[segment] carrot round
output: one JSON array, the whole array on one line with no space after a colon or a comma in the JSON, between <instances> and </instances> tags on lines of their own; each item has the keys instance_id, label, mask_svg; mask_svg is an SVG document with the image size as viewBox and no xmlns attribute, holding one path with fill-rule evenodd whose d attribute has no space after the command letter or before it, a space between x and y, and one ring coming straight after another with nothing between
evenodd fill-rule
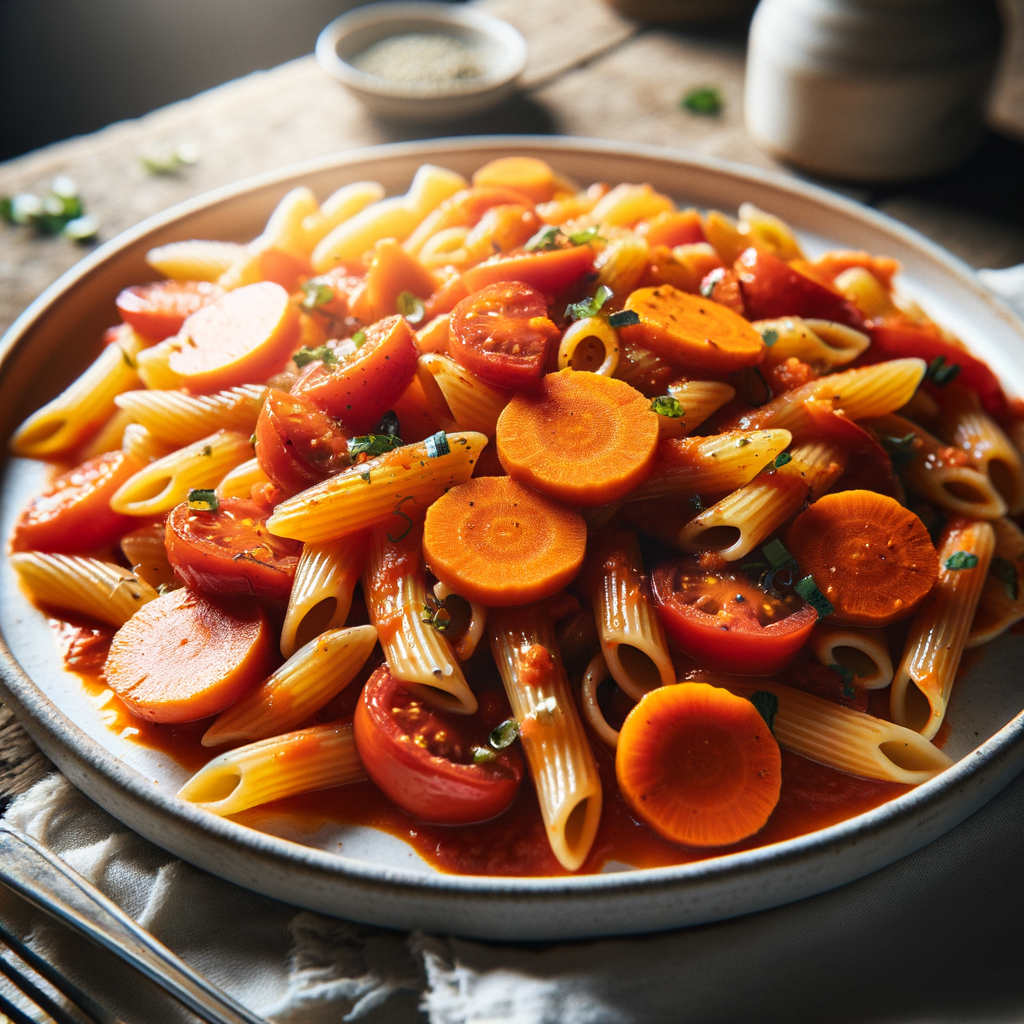
<instances>
[{"instance_id":1,"label":"carrot round","mask_svg":"<svg viewBox=\"0 0 1024 1024\"><path fill-rule=\"evenodd\" d=\"M868 490L847 490L823 496L793 521L784 541L799 565L801 574L809 574L834 607L834 621L871 626L883 625L909 615L926 597L938 578L938 555L920 518L890 497Z\"/></svg>"},{"instance_id":2,"label":"carrot round","mask_svg":"<svg viewBox=\"0 0 1024 1024\"><path fill-rule=\"evenodd\" d=\"M707 683L684 683L648 691L626 718L620 732L616 754L616 774L622 794L633 811L671 842L701 847L729 845L760 831L778 802L781 784L781 757L778 745L761 715L751 702Z\"/></svg>"},{"instance_id":3,"label":"carrot round","mask_svg":"<svg viewBox=\"0 0 1024 1024\"><path fill-rule=\"evenodd\" d=\"M201 719L220 712L258 684L273 668L275 647L272 629L262 610L250 605L227 608L186 588L162 595L147 604L122 626L113 638L105 667L106 681L135 715L158 723L182 723Z\"/></svg>"},{"instance_id":4,"label":"carrot round","mask_svg":"<svg viewBox=\"0 0 1024 1024\"><path fill-rule=\"evenodd\" d=\"M711 299L681 291L670 284L633 290L626 302L626 309L637 313L640 322L620 329L622 336L659 354L680 366L700 368L715 372L727 372L760 362L765 346L761 335L743 316Z\"/></svg>"},{"instance_id":5,"label":"carrot round","mask_svg":"<svg viewBox=\"0 0 1024 1024\"><path fill-rule=\"evenodd\" d=\"M658 415L650 410L650 400L621 380L586 372L566 368L520 390L500 414L495 432L498 457L510 476L572 505L599 506L624 496L644 479L654 464L659 434Z\"/></svg>"},{"instance_id":6,"label":"carrot round","mask_svg":"<svg viewBox=\"0 0 1024 1024\"><path fill-rule=\"evenodd\" d=\"M556 192L558 186L553 170L545 161L535 158L523 156L513 156L495 159L480 168L472 175L473 186L482 187L488 186L512 188L530 198L535 203L549 201Z\"/></svg>"},{"instance_id":7,"label":"carrot round","mask_svg":"<svg viewBox=\"0 0 1024 1024\"><path fill-rule=\"evenodd\" d=\"M181 386L195 392L206 393L265 378L280 368L290 355L298 336L298 317L287 292L280 284L264 281L234 290L185 319L179 337L182 343L169 356L169 368L181 376Z\"/></svg>"},{"instance_id":8,"label":"carrot round","mask_svg":"<svg viewBox=\"0 0 1024 1024\"><path fill-rule=\"evenodd\" d=\"M521 605L545 598L565 587L578 573L585 555L586 523L578 513L528 489L509 477L480 477L454 487L428 507L425 520L423 546L426 564L439 580L465 599L494 607Z\"/></svg>"},{"instance_id":9,"label":"carrot round","mask_svg":"<svg viewBox=\"0 0 1024 1024\"><path fill-rule=\"evenodd\" d=\"M468 293L472 294L491 284L514 281L529 285L546 294L556 293L592 269L595 252L590 245L581 245L568 248L496 256L465 271L463 277Z\"/></svg>"}]
</instances>

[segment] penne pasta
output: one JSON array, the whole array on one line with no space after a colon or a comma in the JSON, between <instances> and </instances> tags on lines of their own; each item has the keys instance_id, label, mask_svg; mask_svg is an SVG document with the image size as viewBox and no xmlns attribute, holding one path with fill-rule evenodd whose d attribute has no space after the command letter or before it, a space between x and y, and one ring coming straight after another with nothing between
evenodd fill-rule
<instances>
[{"instance_id":1,"label":"penne pasta","mask_svg":"<svg viewBox=\"0 0 1024 1024\"><path fill-rule=\"evenodd\" d=\"M785 362L791 358L796 358L809 365L819 373L826 373L857 358L870 346L870 339L868 335L842 324L817 319L807 320L796 316L777 319L756 321L753 325L763 337L776 338L766 349L763 365L772 366Z\"/></svg>"},{"instance_id":2,"label":"penne pasta","mask_svg":"<svg viewBox=\"0 0 1024 1024\"><path fill-rule=\"evenodd\" d=\"M226 752L209 762L178 791L179 797L218 815L230 815L267 802L302 793L334 787L364 780L366 776L358 757L351 723L338 722L308 728L263 740Z\"/></svg>"},{"instance_id":3,"label":"penne pasta","mask_svg":"<svg viewBox=\"0 0 1024 1024\"><path fill-rule=\"evenodd\" d=\"M125 515L144 516L158 515L169 511L187 498L190 489L214 488L229 471L251 458L252 452L248 438L236 432L221 430L197 442L152 462L125 482L114 494L110 503L112 509Z\"/></svg>"},{"instance_id":4,"label":"penne pasta","mask_svg":"<svg viewBox=\"0 0 1024 1024\"><path fill-rule=\"evenodd\" d=\"M158 522L141 526L122 537L120 544L122 552L132 567L132 573L153 588L175 588L178 584L167 555L165 539L166 528L163 522Z\"/></svg>"},{"instance_id":5,"label":"penne pasta","mask_svg":"<svg viewBox=\"0 0 1024 1024\"><path fill-rule=\"evenodd\" d=\"M664 631L654 609L643 567L636 535L626 529L604 532L592 543L589 563L583 572L584 585L592 604L602 651L609 671L620 687L636 702L653 687L675 683L676 675L668 649Z\"/></svg>"},{"instance_id":6,"label":"penne pasta","mask_svg":"<svg viewBox=\"0 0 1024 1024\"><path fill-rule=\"evenodd\" d=\"M460 618L466 619L464 628L455 630L450 639L454 651L461 662L465 662L474 654L485 631L488 609L479 603L468 601L443 583L439 582L434 585L433 592L436 599L441 603L457 625ZM454 606L456 614L451 614Z\"/></svg>"},{"instance_id":7,"label":"penne pasta","mask_svg":"<svg viewBox=\"0 0 1024 1024\"><path fill-rule=\"evenodd\" d=\"M359 532L385 521L398 522L394 528L400 533L406 517L399 504L412 501L415 507L424 508L450 487L468 480L488 438L474 431L448 434L446 440L447 453L439 454L439 448L426 443L409 445L350 468L278 505L268 521L268 530L276 535L316 543Z\"/></svg>"},{"instance_id":8,"label":"penne pasta","mask_svg":"<svg viewBox=\"0 0 1024 1024\"><path fill-rule=\"evenodd\" d=\"M124 624L138 609L157 596L156 590L128 570L111 563L88 557L37 552L14 552L9 557L11 564L34 599L42 604L83 614L118 627Z\"/></svg>"},{"instance_id":9,"label":"penne pasta","mask_svg":"<svg viewBox=\"0 0 1024 1024\"><path fill-rule=\"evenodd\" d=\"M332 629L322 633L297 651L256 689L221 713L203 735L202 744L207 747L242 741L257 740L287 732L321 709L353 680L363 666L377 642L377 633L373 626L364 625L343 629Z\"/></svg>"},{"instance_id":10,"label":"penne pasta","mask_svg":"<svg viewBox=\"0 0 1024 1024\"><path fill-rule=\"evenodd\" d=\"M914 617L903 655L892 684L890 710L893 721L921 733L928 740L935 736L943 720L955 676L971 627L994 552L995 536L991 523L959 519L948 525L938 546L940 565L938 582Z\"/></svg>"},{"instance_id":11,"label":"penne pasta","mask_svg":"<svg viewBox=\"0 0 1024 1024\"><path fill-rule=\"evenodd\" d=\"M597 284L607 286L614 295L626 296L639 284L645 273L650 255L650 249L645 239L639 235L628 233L610 239L607 244L595 260L594 267L597 273Z\"/></svg>"},{"instance_id":12,"label":"penne pasta","mask_svg":"<svg viewBox=\"0 0 1024 1024\"><path fill-rule=\"evenodd\" d=\"M392 677L405 683L431 703L461 714L475 714L478 704L464 677L459 661L431 612L422 555L422 526L421 522L411 525L406 534L399 538L390 537L386 527L379 527L372 532L368 545L366 565L363 576L363 592L371 621L376 628Z\"/></svg>"},{"instance_id":13,"label":"penne pasta","mask_svg":"<svg viewBox=\"0 0 1024 1024\"><path fill-rule=\"evenodd\" d=\"M282 655L289 657L297 650L328 629L340 627L348 618L354 591L363 570L366 556L366 536L356 535L337 540L304 545L295 573L281 635L280 646Z\"/></svg>"},{"instance_id":14,"label":"penne pasta","mask_svg":"<svg viewBox=\"0 0 1024 1024\"><path fill-rule=\"evenodd\" d=\"M84 462L96 456L122 448L126 429L132 421L130 415L123 410L117 408L106 422L75 455Z\"/></svg>"},{"instance_id":15,"label":"penne pasta","mask_svg":"<svg viewBox=\"0 0 1024 1024\"><path fill-rule=\"evenodd\" d=\"M61 455L77 447L109 420L116 410L115 397L123 392L138 386L137 358L143 349L143 339L128 326L117 329L116 340L110 341L92 365L75 381L59 395L27 418L15 431L10 442L11 450L18 456L40 458Z\"/></svg>"},{"instance_id":16,"label":"penne pasta","mask_svg":"<svg viewBox=\"0 0 1024 1024\"><path fill-rule=\"evenodd\" d=\"M558 352L558 369L569 367L578 371L589 371L606 376L614 376L619 362L619 342L617 333L608 323L606 317L592 316L575 321L563 333Z\"/></svg>"},{"instance_id":17,"label":"penne pasta","mask_svg":"<svg viewBox=\"0 0 1024 1024\"><path fill-rule=\"evenodd\" d=\"M619 732L609 725L601 709L598 698L598 689L601 683L609 678L609 671L603 653L598 652L590 662L584 672L581 684L581 706L585 720L601 741L614 750L618 745Z\"/></svg>"},{"instance_id":18,"label":"penne pasta","mask_svg":"<svg viewBox=\"0 0 1024 1024\"><path fill-rule=\"evenodd\" d=\"M236 497L249 499L252 495L252 491L254 487L271 484L269 479L260 467L257 459L253 457L230 470L216 486L215 493L219 499Z\"/></svg>"},{"instance_id":19,"label":"penne pasta","mask_svg":"<svg viewBox=\"0 0 1024 1024\"><path fill-rule=\"evenodd\" d=\"M183 377L170 367L169 361L172 354L181 348L182 342L177 335L168 338L149 348L143 350L136 359L138 376L145 388L153 390L165 389L170 390L181 387Z\"/></svg>"},{"instance_id":20,"label":"penne pasta","mask_svg":"<svg viewBox=\"0 0 1024 1024\"><path fill-rule=\"evenodd\" d=\"M383 186L376 182L362 181L342 186L328 197L320 206L318 210L305 218L302 225L309 248L306 258L308 259L316 245L331 231L370 205L382 199L386 193Z\"/></svg>"},{"instance_id":21,"label":"penne pasta","mask_svg":"<svg viewBox=\"0 0 1024 1024\"><path fill-rule=\"evenodd\" d=\"M304 264L308 263L315 243L305 231L305 222L319 214L320 208L313 191L304 185L292 189L284 195L270 216L262 234L249 245L250 252L257 252L268 249L274 249L285 253Z\"/></svg>"},{"instance_id":22,"label":"penne pasta","mask_svg":"<svg viewBox=\"0 0 1024 1024\"><path fill-rule=\"evenodd\" d=\"M489 627L491 648L516 720L551 848L561 865L570 872L579 869L591 848L601 816L602 792L597 766L578 715L558 651L554 630L541 605L491 609Z\"/></svg>"},{"instance_id":23,"label":"penne pasta","mask_svg":"<svg viewBox=\"0 0 1024 1024\"><path fill-rule=\"evenodd\" d=\"M722 382L712 381L691 380L668 384L667 393L678 401L684 410L684 433L690 433L716 411L735 397L735 388Z\"/></svg>"},{"instance_id":24,"label":"penne pasta","mask_svg":"<svg viewBox=\"0 0 1024 1024\"><path fill-rule=\"evenodd\" d=\"M582 669L599 649L600 643L592 610L587 608L578 608L556 624L556 639L562 661L568 671L574 673Z\"/></svg>"},{"instance_id":25,"label":"penne pasta","mask_svg":"<svg viewBox=\"0 0 1024 1024\"><path fill-rule=\"evenodd\" d=\"M985 580L966 646L969 648L979 646L995 638L1024 618L1024 591L1021 586L1022 567L1024 563L1024 532L1010 519L1003 518L990 521L995 535L995 548L992 562Z\"/></svg>"},{"instance_id":26,"label":"penne pasta","mask_svg":"<svg viewBox=\"0 0 1024 1024\"><path fill-rule=\"evenodd\" d=\"M196 395L174 390L135 390L122 393L115 400L119 408L129 413L133 421L144 426L154 437L175 447L181 447L199 440L215 430L233 430L248 436L254 431L259 414L269 389L261 385L245 385L208 395Z\"/></svg>"},{"instance_id":27,"label":"penne pasta","mask_svg":"<svg viewBox=\"0 0 1024 1024\"><path fill-rule=\"evenodd\" d=\"M808 501L823 493L843 472L840 449L828 443L811 443L792 449L791 460L780 467L770 466L752 480L693 518L679 533L678 542L683 551L716 551L728 561L734 561L747 555Z\"/></svg>"},{"instance_id":28,"label":"penne pasta","mask_svg":"<svg viewBox=\"0 0 1024 1024\"><path fill-rule=\"evenodd\" d=\"M648 220L663 212L672 212L675 208L673 202L666 196L656 192L649 184L634 185L625 183L617 185L599 199L591 211L580 218L578 222L582 225L629 227L641 220Z\"/></svg>"},{"instance_id":29,"label":"penne pasta","mask_svg":"<svg viewBox=\"0 0 1024 1024\"><path fill-rule=\"evenodd\" d=\"M760 209L750 202L744 202L738 209L739 218L738 231L749 238L751 244L773 253L784 260L803 259L804 254L792 229L781 219Z\"/></svg>"},{"instance_id":30,"label":"penne pasta","mask_svg":"<svg viewBox=\"0 0 1024 1024\"><path fill-rule=\"evenodd\" d=\"M158 440L143 426L137 423L129 423L123 431L120 448L124 451L143 464L152 462L168 455L175 450L175 446L167 444Z\"/></svg>"},{"instance_id":31,"label":"penne pasta","mask_svg":"<svg viewBox=\"0 0 1024 1024\"><path fill-rule=\"evenodd\" d=\"M510 394L482 381L447 355L437 354L426 354L419 357L419 365L429 373L438 386L458 430L475 431L493 437L498 417L508 402Z\"/></svg>"},{"instance_id":32,"label":"penne pasta","mask_svg":"<svg viewBox=\"0 0 1024 1024\"><path fill-rule=\"evenodd\" d=\"M148 264L164 276L175 280L216 282L234 266L247 260L250 255L248 248L238 243L202 240L187 240L167 244L150 250L145 257Z\"/></svg>"},{"instance_id":33,"label":"penne pasta","mask_svg":"<svg viewBox=\"0 0 1024 1024\"><path fill-rule=\"evenodd\" d=\"M884 628L872 628L853 626L843 626L819 623L812 633L808 645L817 660L827 667L837 667L841 670L849 673L857 685L865 689L880 689L889 685L893 677L893 667Z\"/></svg>"}]
</instances>

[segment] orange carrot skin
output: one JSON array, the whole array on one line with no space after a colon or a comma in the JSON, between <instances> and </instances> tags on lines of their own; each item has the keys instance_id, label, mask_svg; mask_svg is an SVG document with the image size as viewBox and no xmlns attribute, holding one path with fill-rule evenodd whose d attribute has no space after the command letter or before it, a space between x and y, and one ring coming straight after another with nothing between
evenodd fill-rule
<instances>
[{"instance_id":1,"label":"orange carrot skin","mask_svg":"<svg viewBox=\"0 0 1024 1024\"><path fill-rule=\"evenodd\" d=\"M368 315L365 322L374 322L400 312L396 303L401 293L408 292L422 299L430 298L438 284L433 275L413 256L406 252L395 239L384 239L377 243L366 275L364 299L368 307Z\"/></svg>"},{"instance_id":2,"label":"orange carrot skin","mask_svg":"<svg viewBox=\"0 0 1024 1024\"><path fill-rule=\"evenodd\" d=\"M548 295L559 291L592 269L595 253L588 244L568 248L496 257L470 268L464 272L463 277L468 293L472 294L491 284L515 281L531 286Z\"/></svg>"},{"instance_id":3,"label":"orange carrot skin","mask_svg":"<svg viewBox=\"0 0 1024 1024\"><path fill-rule=\"evenodd\" d=\"M777 804L781 787L781 752L769 728L751 702L705 683L682 683L649 691L627 716L621 730L616 755L616 773L621 792L633 811L671 842L700 847L723 846L738 842L762 829Z\"/></svg>"},{"instance_id":4,"label":"orange carrot skin","mask_svg":"<svg viewBox=\"0 0 1024 1024\"><path fill-rule=\"evenodd\" d=\"M658 415L650 410L650 400L621 380L565 368L519 390L499 416L495 441L500 461L510 476L568 504L596 507L624 496L644 479L654 465L659 434Z\"/></svg>"},{"instance_id":5,"label":"orange carrot skin","mask_svg":"<svg viewBox=\"0 0 1024 1024\"><path fill-rule=\"evenodd\" d=\"M185 588L160 596L140 609L114 636L105 667L106 681L134 715L157 723L178 723L195 721L220 712L258 684L276 664L274 632L264 612L252 604L225 605Z\"/></svg>"},{"instance_id":6,"label":"orange carrot skin","mask_svg":"<svg viewBox=\"0 0 1024 1024\"><path fill-rule=\"evenodd\" d=\"M466 599L493 607L514 606L538 601L561 590L578 574L586 551L586 523L578 513L532 491L508 477L487 476L475 478L448 491L428 508L425 519L423 549L428 568L443 582Z\"/></svg>"},{"instance_id":7,"label":"orange carrot skin","mask_svg":"<svg viewBox=\"0 0 1024 1024\"><path fill-rule=\"evenodd\" d=\"M785 536L785 544L798 563L802 574L810 574L834 608L833 620L842 623L872 626L886 625L912 613L928 595L939 576L938 554L922 521L892 498L869 490L846 490L823 496L795 519Z\"/></svg>"},{"instance_id":8,"label":"orange carrot skin","mask_svg":"<svg viewBox=\"0 0 1024 1024\"><path fill-rule=\"evenodd\" d=\"M519 156L497 158L475 171L472 179L474 185L481 189L486 187L512 189L521 194L527 196L534 204L548 201L554 196L557 186L553 171L544 161L534 158Z\"/></svg>"}]
</instances>

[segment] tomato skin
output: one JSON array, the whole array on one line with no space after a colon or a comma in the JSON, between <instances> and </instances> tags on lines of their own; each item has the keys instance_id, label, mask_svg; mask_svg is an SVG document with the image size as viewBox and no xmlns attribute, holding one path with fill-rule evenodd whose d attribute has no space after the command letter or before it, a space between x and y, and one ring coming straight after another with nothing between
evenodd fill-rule
<instances>
[{"instance_id":1,"label":"tomato skin","mask_svg":"<svg viewBox=\"0 0 1024 1024\"><path fill-rule=\"evenodd\" d=\"M395 314L365 328L366 339L359 348L334 366L328 366L321 362L311 362L292 389L292 393L308 398L316 407L339 420L354 434L363 434L371 431L386 411L391 408L413 378L419 353L415 343L415 336L404 317Z\"/></svg>"},{"instance_id":2,"label":"tomato skin","mask_svg":"<svg viewBox=\"0 0 1024 1024\"><path fill-rule=\"evenodd\" d=\"M531 286L546 294L555 294L592 269L595 253L588 244L567 248L495 257L466 270L463 275L468 290L472 293L492 284L514 281Z\"/></svg>"},{"instance_id":3,"label":"tomato skin","mask_svg":"<svg viewBox=\"0 0 1024 1024\"><path fill-rule=\"evenodd\" d=\"M260 467L272 482L284 491L294 494L339 472L350 464L346 434L340 425L303 396L271 389L257 419L255 452Z\"/></svg>"},{"instance_id":4,"label":"tomato skin","mask_svg":"<svg viewBox=\"0 0 1024 1024\"><path fill-rule=\"evenodd\" d=\"M702 569L697 556L685 556L657 566L652 576L652 586L659 618L670 637L688 654L706 668L742 675L770 675L782 668L797 655L818 620L814 608L794 596L783 600L794 610L767 625L761 625L752 609L768 599L766 594L740 574L726 570ZM733 594L742 595L742 604L736 601L721 615L705 613L693 603L709 596L716 606L725 606ZM705 582L710 577L717 579L715 585Z\"/></svg>"},{"instance_id":5,"label":"tomato skin","mask_svg":"<svg viewBox=\"0 0 1024 1024\"><path fill-rule=\"evenodd\" d=\"M178 505L168 515L165 537L168 558L178 577L190 588L219 598L242 597L257 597L273 603L283 603L288 599L302 545L298 542L274 536L267 531L265 524L268 512L252 501L240 498L221 499L217 512L189 510L187 501Z\"/></svg>"},{"instance_id":6,"label":"tomato skin","mask_svg":"<svg viewBox=\"0 0 1024 1024\"><path fill-rule=\"evenodd\" d=\"M737 259L734 268L738 276L747 317L752 320L769 319L785 316L798 316L831 320L859 329L864 328L864 318L852 304L837 292L801 273L775 255L748 248Z\"/></svg>"},{"instance_id":7,"label":"tomato skin","mask_svg":"<svg viewBox=\"0 0 1024 1024\"><path fill-rule=\"evenodd\" d=\"M110 498L128 479L143 468L143 464L132 456L119 450L99 455L58 477L43 492L32 499L22 512L12 534L11 547L15 551L30 550L70 554L83 553L115 543L124 532L138 525L136 518L119 514L110 509Z\"/></svg>"},{"instance_id":8,"label":"tomato skin","mask_svg":"<svg viewBox=\"0 0 1024 1024\"><path fill-rule=\"evenodd\" d=\"M472 763L471 745L486 746L489 731L512 714L502 693L494 689L481 694L478 712L469 717L433 709L395 680L386 664L376 670L365 685L355 711L354 732L358 754L371 780L401 809L421 820L443 824L464 824L487 820L503 812L514 798L524 772L523 758L516 745L496 752L493 760L480 764ZM442 744L456 747L464 760L456 761L432 752L428 745L442 737ZM415 738L406 729L413 723L417 729Z\"/></svg>"},{"instance_id":9,"label":"tomato skin","mask_svg":"<svg viewBox=\"0 0 1024 1024\"><path fill-rule=\"evenodd\" d=\"M507 282L488 286L462 300L452 312L449 324L449 354L461 365L481 379L498 387L515 388L536 381L543 373L550 345L559 332L547 315L547 305L542 295L533 288L518 282Z\"/></svg>"},{"instance_id":10,"label":"tomato skin","mask_svg":"<svg viewBox=\"0 0 1024 1024\"><path fill-rule=\"evenodd\" d=\"M186 281L166 280L126 288L120 292L115 301L123 320L149 339L159 341L178 333L187 317L220 298L224 293L224 289L214 283L202 281Z\"/></svg>"}]
</instances>

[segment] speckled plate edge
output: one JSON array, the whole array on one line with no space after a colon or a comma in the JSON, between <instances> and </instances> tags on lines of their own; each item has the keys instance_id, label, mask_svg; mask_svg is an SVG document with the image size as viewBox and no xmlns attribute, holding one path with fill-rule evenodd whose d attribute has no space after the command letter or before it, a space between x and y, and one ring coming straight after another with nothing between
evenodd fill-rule
<instances>
[{"instance_id":1,"label":"speckled plate edge","mask_svg":"<svg viewBox=\"0 0 1024 1024\"><path fill-rule=\"evenodd\" d=\"M0 696L67 777L114 816L160 846L208 871L265 894L316 910L371 923L488 938L546 940L651 931L727 918L804 898L858 878L916 850L969 816L1024 768L1024 712L941 776L892 802L831 828L759 849L675 867L575 877L509 878L444 875L387 869L265 835L191 807L124 764L67 719L23 671L4 642L0 643ZM600 162L606 170L589 173L610 180L644 180L660 169L690 180L674 191L696 195L728 191L734 199L747 198L787 218L789 208L810 205L848 225L844 240L856 247L858 226L870 234L882 233L956 281L1024 349L1024 327L976 281L970 268L915 232L871 210L815 186L759 170L661 148L578 139L499 136L389 145L307 162L222 188L158 214L100 247L50 286L18 319L0 342L0 382L8 382L13 363L27 353L34 332L61 308L88 305L85 294L115 257L135 266L148 246L172 238L174 225L244 196L251 197L257 230L277 198L295 184L347 176L363 165L439 162L463 171L510 150L546 156L572 174L574 164ZM29 360L19 377L38 369L38 360Z\"/></svg>"}]
</instances>

